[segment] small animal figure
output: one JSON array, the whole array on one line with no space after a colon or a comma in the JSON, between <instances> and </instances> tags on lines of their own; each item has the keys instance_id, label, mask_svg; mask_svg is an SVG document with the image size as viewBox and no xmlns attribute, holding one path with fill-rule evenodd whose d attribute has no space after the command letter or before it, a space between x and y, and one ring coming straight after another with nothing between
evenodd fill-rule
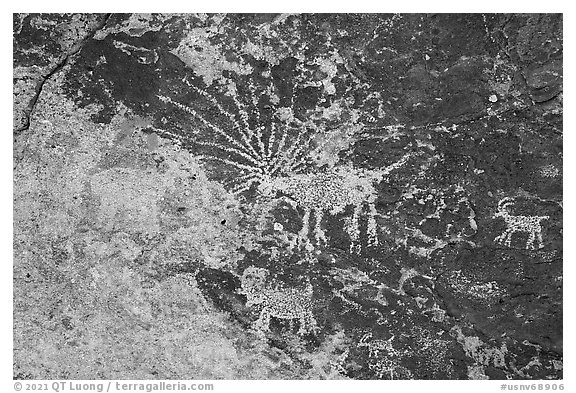
<instances>
[{"instance_id":1,"label":"small animal figure","mask_svg":"<svg viewBox=\"0 0 576 393\"><path fill-rule=\"evenodd\" d=\"M254 267L248 267L243 273L241 280L241 293L247 297L247 301L246 306L250 307L255 306L261 306L261 311L258 320L254 322L254 327L258 335L264 336L266 331L269 331L269 326L271 317L288 320L290 321L290 327L292 331L294 320L298 320L300 325L297 334L302 335L309 333L314 334L318 329L315 319L312 312L312 288L310 284L304 289L298 288L283 288L278 286L273 287L267 282L268 270Z\"/></svg>"},{"instance_id":2,"label":"small animal figure","mask_svg":"<svg viewBox=\"0 0 576 393\"><path fill-rule=\"evenodd\" d=\"M514 199L507 197L499 201L498 206L498 211L493 217L500 217L504 219L507 227L503 233L495 238L494 240L499 243L511 247L512 235L517 232L523 232L528 234L528 237L525 248L534 250L536 249L535 242L537 237L539 248L543 248L542 230L541 221L549 219L549 216L519 216L510 214L509 207L514 205Z\"/></svg>"}]
</instances>

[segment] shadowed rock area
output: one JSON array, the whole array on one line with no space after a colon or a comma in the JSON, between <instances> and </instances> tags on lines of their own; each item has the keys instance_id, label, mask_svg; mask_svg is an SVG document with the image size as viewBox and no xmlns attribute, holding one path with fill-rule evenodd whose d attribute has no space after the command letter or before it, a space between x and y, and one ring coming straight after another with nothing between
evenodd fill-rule
<instances>
[{"instance_id":1,"label":"shadowed rock area","mask_svg":"<svg viewBox=\"0 0 576 393\"><path fill-rule=\"evenodd\" d=\"M562 14L13 14L14 151L14 379L559 379L563 378L562 159Z\"/></svg>"}]
</instances>

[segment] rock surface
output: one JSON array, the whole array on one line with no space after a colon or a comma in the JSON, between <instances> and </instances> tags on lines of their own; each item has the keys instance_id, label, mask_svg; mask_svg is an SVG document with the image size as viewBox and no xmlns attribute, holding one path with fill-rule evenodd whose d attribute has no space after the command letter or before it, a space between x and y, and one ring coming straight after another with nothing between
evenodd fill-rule
<instances>
[{"instance_id":1,"label":"rock surface","mask_svg":"<svg viewBox=\"0 0 576 393\"><path fill-rule=\"evenodd\" d=\"M14 14L14 379L335 379L562 379L562 15L465 14L409 15L343 14L304 15Z\"/></svg>"}]
</instances>

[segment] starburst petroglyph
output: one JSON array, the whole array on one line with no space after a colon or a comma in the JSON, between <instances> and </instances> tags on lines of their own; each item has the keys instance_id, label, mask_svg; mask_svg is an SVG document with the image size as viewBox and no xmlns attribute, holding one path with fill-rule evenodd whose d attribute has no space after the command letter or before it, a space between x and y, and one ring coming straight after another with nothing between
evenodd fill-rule
<instances>
[{"instance_id":1,"label":"starburst petroglyph","mask_svg":"<svg viewBox=\"0 0 576 393\"><path fill-rule=\"evenodd\" d=\"M313 247L309 236L311 219L314 219L313 235L316 245L325 245L328 240L322 226L322 220L326 213L333 215L344 213L349 206L354 211L345 228L351 240L350 250L357 253L361 251L360 230L360 218L365 206L368 210L367 229L367 244L372 247L378 244L375 203L377 196L375 185L386 175L406 162L410 155L405 155L397 162L386 168L375 170L358 169L351 166L333 166L314 172L314 159L330 141L334 134L329 134L325 129L312 121L303 121L294 116L293 100L290 107L279 107L273 81L259 96L252 84L246 91L247 99L241 101L236 85L232 83L219 100L209 93L184 79L187 84L199 97L198 106L207 105L216 115L201 113L193 108L167 96L158 96L160 100L175 107L188 114L208 132L209 138L188 138L194 144L206 149L201 158L207 161L217 161L238 172L227 188L234 194L240 195L250 190L257 190L260 195L279 199L283 196L294 208L303 210L302 227L298 234L298 241L310 251ZM259 113L264 106L270 109L267 113ZM226 106L220 101L228 101Z\"/></svg>"},{"instance_id":2,"label":"starburst petroglyph","mask_svg":"<svg viewBox=\"0 0 576 393\"><path fill-rule=\"evenodd\" d=\"M254 324L254 328L259 335L264 335L266 331L269 331L269 325L272 317L290 321L290 328L292 331L294 320L298 320L300 326L297 334L302 335L310 333L314 334L318 328L314 317L312 313L312 288L309 283L304 289L300 288L285 288L277 283L274 285L266 280L269 273L266 269L250 267L243 272L241 279L241 293L247 297L247 301L246 306L250 307L257 306L261 307L260 315L258 319Z\"/></svg>"},{"instance_id":3,"label":"starburst petroglyph","mask_svg":"<svg viewBox=\"0 0 576 393\"><path fill-rule=\"evenodd\" d=\"M229 186L234 194L240 194L248 190L256 183L260 183L271 177L296 171L304 166L309 159L308 153L312 150L317 134L313 128L313 124L303 122L294 116L292 108L277 108L269 120L264 122L258 106L260 99L252 86L248 91L248 104L239 100L236 86L232 81L228 91L222 93L223 99L228 97L236 113L233 113L211 94L184 79L185 83L205 101L211 109L218 112L215 118L200 112L167 96L159 95L159 100L173 105L189 115L208 131L206 140L183 137L195 145L206 148L206 153L199 158L209 161L217 161L233 168L240 173ZM273 107L275 99L271 98L267 105ZM218 120L225 120L225 127Z\"/></svg>"},{"instance_id":4,"label":"starburst petroglyph","mask_svg":"<svg viewBox=\"0 0 576 393\"><path fill-rule=\"evenodd\" d=\"M495 238L494 240L499 243L511 247L512 237L516 232L527 233L528 237L525 247L527 249L536 249L535 242L537 238L539 247L540 248L544 247L542 235L542 230L541 221L549 219L549 216L523 216L511 215L507 209L514 204L514 200L508 196L499 201L498 206L498 212L493 216L498 217L502 217L505 221L507 227L503 233Z\"/></svg>"}]
</instances>

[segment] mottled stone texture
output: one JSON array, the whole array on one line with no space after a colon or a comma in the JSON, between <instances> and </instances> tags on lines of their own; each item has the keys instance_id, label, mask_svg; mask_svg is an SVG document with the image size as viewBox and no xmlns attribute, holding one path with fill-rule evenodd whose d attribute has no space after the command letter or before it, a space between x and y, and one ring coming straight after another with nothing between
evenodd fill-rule
<instances>
[{"instance_id":1,"label":"mottled stone texture","mask_svg":"<svg viewBox=\"0 0 576 393\"><path fill-rule=\"evenodd\" d=\"M359 379L562 379L562 15L502 14L145 15L16 14L14 20L14 377L21 379L157 379L346 378Z\"/></svg>"}]
</instances>

